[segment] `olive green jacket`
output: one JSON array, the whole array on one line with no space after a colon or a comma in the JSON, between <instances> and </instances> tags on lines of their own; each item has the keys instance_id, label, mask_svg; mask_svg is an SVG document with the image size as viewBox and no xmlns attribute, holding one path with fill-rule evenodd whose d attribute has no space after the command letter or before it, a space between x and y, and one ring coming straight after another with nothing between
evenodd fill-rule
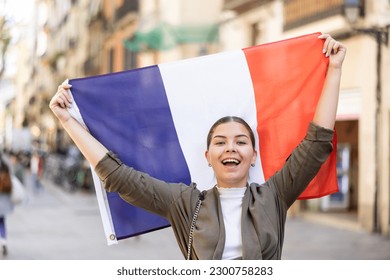
<instances>
[{"instance_id":1,"label":"olive green jacket","mask_svg":"<svg viewBox=\"0 0 390 280\"><path fill-rule=\"evenodd\" d=\"M248 186L243 199L242 212L242 233L243 259L281 259L287 210L304 190L316 174L333 149L332 143L333 131L320 127L314 123L310 123L306 136L300 144L293 151L282 168L263 184L252 183ZM167 183L156 179L123 164L113 153L109 152L97 165L95 170L108 192L118 192L123 199L134 206L140 207L165 218L170 222L183 255L187 255L188 237L191 223L200 192L194 182L189 186L179 183ZM224 248L225 238L225 231L218 191L215 187L206 191L200 210L193 236L193 247L191 251L191 259L221 259Z\"/></svg>"}]
</instances>

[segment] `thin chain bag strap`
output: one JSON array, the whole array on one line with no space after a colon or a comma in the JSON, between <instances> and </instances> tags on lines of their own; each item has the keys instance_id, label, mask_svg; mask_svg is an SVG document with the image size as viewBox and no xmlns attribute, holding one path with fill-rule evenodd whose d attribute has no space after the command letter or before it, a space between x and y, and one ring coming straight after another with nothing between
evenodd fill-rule
<instances>
[{"instance_id":1,"label":"thin chain bag strap","mask_svg":"<svg viewBox=\"0 0 390 280\"><path fill-rule=\"evenodd\" d=\"M195 209L192 220L190 228L188 241L187 254L187 260L190 260L191 253L193 240L193 233L195 228L196 222L198 218L199 213L202 202L204 200L205 194L206 193L204 190L203 192L199 194L199 196Z\"/></svg>"}]
</instances>

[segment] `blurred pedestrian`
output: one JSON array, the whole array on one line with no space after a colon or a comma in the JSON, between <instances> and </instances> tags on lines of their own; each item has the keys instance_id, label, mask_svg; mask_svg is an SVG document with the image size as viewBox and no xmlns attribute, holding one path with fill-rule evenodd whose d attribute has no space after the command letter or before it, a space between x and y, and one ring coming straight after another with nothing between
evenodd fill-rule
<instances>
[{"instance_id":1,"label":"blurred pedestrian","mask_svg":"<svg viewBox=\"0 0 390 280\"><path fill-rule=\"evenodd\" d=\"M10 157L13 169L13 173L19 180L24 186L25 183L25 166L23 165L22 158L22 153L20 152L11 152Z\"/></svg>"},{"instance_id":2,"label":"blurred pedestrian","mask_svg":"<svg viewBox=\"0 0 390 280\"><path fill-rule=\"evenodd\" d=\"M32 185L34 193L39 193L43 190L43 186L41 182L41 180L43 172L43 160L38 151L36 149L32 154L30 164L31 175Z\"/></svg>"},{"instance_id":3,"label":"blurred pedestrian","mask_svg":"<svg viewBox=\"0 0 390 280\"><path fill-rule=\"evenodd\" d=\"M3 256L8 254L6 238L7 238L6 225L6 216L12 213L14 206L11 198L12 188L12 183L11 172L9 164L5 161L4 157L0 153L0 244Z\"/></svg>"}]
</instances>

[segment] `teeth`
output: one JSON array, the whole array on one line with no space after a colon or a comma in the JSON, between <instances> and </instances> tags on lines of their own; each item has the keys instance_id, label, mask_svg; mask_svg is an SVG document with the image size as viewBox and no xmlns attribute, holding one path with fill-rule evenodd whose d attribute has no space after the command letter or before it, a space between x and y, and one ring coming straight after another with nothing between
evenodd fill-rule
<instances>
[{"instance_id":1,"label":"teeth","mask_svg":"<svg viewBox=\"0 0 390 280\"><path fill-rule=\"evenodd\" d=\"M241 162L236 159L227 159L221 162L224 164L231 163L239 164Z\"/></svg>"}]
</instances>

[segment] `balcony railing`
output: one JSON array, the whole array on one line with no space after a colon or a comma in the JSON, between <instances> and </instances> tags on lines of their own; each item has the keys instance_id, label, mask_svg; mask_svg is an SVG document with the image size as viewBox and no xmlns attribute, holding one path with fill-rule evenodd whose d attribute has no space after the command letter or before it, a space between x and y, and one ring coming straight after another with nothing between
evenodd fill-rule
<instances>
[{"instance_id":1,"label":"balcony railing","mask_svg":"<svg viewBox=\"0 0 390 280\"><path fill-rule=\"evenodd\" d=\"M139 0L127 0L122 2L124 3L119 7L116 9L115 14L115 19L118 20L122 19L125 16L130 13L137 13L139 9Z\"/></svg>"},{"instance_id":2,"label":"balcony railing","mask_svg":"<svg viewBox=\"0 0 390 280\"><path fill-rule=\"evenodd\" d=\"M273 1L274 0L225 0L224 3L224 10L232 10L238 13L238 14L243 13L251 9L262 6L263 5Z\"/></svg>"},{"instance_id":3,"label":"balcony railing","mask_svg":"<svg viewBox=\"0 0 390 280\"><path fill-rule=\"evenodd\" d=\"M344 9L345 0L326 0L328 1L320 0L291 0L285 2L284 7L284 17L285 21L284 26L284 30L288 30L294 28L316 21L329 17L336 15L343 15ZM361 0L362 6L364 8L364 2L365 1Z\"/></svg>"}]
</instances>

